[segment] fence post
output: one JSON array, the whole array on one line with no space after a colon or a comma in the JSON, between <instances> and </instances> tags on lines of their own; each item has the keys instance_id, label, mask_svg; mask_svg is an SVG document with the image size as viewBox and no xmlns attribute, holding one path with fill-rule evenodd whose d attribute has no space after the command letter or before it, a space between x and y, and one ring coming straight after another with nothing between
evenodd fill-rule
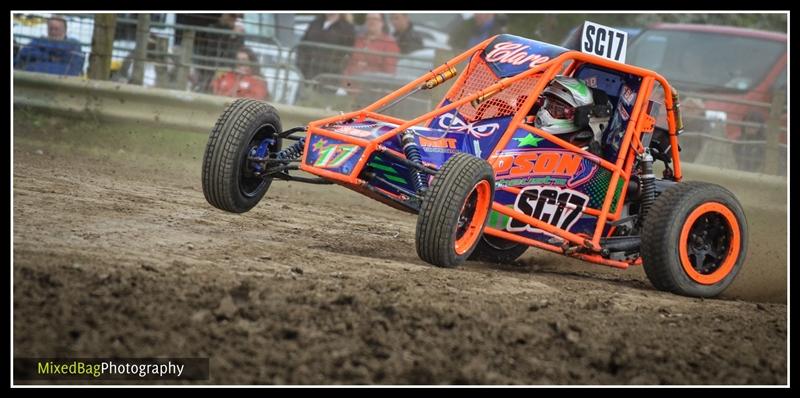
<instances>
[{"instance_id":1,"label":"fence post","mask_svg":"<svg viewBox=\"0 0 800 398\"><path fill-rule=\"evenodd\" d=\"M778 138L780 134L780 121L785 105L785 92L782 90L775 90L771 103L772 102L767 122L766 135L766 144L764 168L763 172L766 174L781 175L779 168L780 151Z\"/></svg>"},{"instance_id":2,"label":"fence post","mask_svg":"<svg viewBox=\"0 0 800 398\"><path fill-rule=\"evenodd\" d=\"M180 61L176 77L176 88L180 90L186 90L189 74L190 66L192 62L193 49L195 36L195 30L184 30L181 45L181 50Z\"/></svg>"},{"instance_id":3,"label":"fence post","mask_svg":"<svg viewBox=\"0 0 800 398\"><path fill-rule=\"evenodd\" d=\"M88 78L98 80L109 80L110 77L114 32L115 34L116 14L95 14L92 41L92 49L88 71Z\"/></svg>"},{"instance_id":4,"label":"fence post","mask_svg":"<svg viewBox=\"0 0 800 398\"><path fill-rule=\"evenodd\" d=\"M168 88L168 76L166 63L169 57L165 55L168 51L169 43L168 38L164 37L156 37L156 47L157 59L158 61L155 66L156 78L156 87L163 88Z\"/></svg>"},{"instance_id":5,"label":"fence post","mask_svg":"<svg viewBox=\"0 0 800 398\"><path fill-rule=\"evenodd\" d=\"M145 62L146 64L148 42L150 26L150 14L139 14L138 18L136 38L136 46L134 52L134 58L133 69L130 82L137 85L143 85Z\"/></svg>"},{"instance_id":6,"label":"fence post","mask_svg":"<svg viewBox=\"0 0 800 398\"><path fill-rule=\"evenodd\" d=\"M698 137L698 144L700 148L696 157L695 163L708 165L720 168L726 168L735 169L735 158L733 155L733 144L722 140L714 140L717 139L722 139L726 138L726 131L727 121L716 119L711 122L710 128L700 132L705 134Z\"/></svg>"}]
</instances>

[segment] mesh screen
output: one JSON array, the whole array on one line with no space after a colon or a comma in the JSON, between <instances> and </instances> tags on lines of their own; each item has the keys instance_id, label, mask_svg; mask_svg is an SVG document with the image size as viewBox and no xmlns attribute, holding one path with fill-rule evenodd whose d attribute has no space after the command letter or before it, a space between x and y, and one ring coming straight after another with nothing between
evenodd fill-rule
<instances>
[{"instance_id":1,"label":"mesh screen","mask_svg":"<svg viewBox=\"0 0 800 398\"><path fill-rule=\"evenodd\" d=\"M517 112L521 108L540 76L539 74L515 82L511 86L489 98L475 107L472 103L467 103L460 106L457 111L471 122L483 119L506 116ZM468 77L458 84L449 100L455 102L496 83L500 80L486 63L479 57L474 57L468 69Z\"/></svg>"}]
</instances>

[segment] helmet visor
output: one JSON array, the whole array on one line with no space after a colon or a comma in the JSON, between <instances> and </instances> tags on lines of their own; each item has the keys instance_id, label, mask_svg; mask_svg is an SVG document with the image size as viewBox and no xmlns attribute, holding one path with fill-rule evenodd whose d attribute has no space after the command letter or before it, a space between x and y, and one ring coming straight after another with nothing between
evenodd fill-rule
<instances>
[{"instance_id":1,"label":"helmet visor","mask_svg":"<svg viewBox=\"0 0 800 398\"><path fill-rule=\"evenodd\" d=\"M575 112L575 108L562 100L556 97L552 97L548 96L545 100L543 107L556 119L571 120L573 119Z\"/></svg>"}]
</instances>

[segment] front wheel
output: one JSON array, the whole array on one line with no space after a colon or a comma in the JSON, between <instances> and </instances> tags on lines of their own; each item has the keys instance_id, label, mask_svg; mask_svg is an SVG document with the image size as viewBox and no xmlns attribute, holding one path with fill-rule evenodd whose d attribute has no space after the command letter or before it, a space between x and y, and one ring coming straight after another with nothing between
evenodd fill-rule
<instances>
[{"instance_id":1,"label":"front wheel","mask_svg":"<svg viewBox=\"0 0 800 398\"><path fill-rule=\"evenodd\" d=\"M742 267L747 250L747 222L741 205L731 192L718 185L699 182L687 182L677 184L660 194L647 214L643 224L641 253L645 272L651 282L657 289L694 297L715 297L729 286Z\"/></svg>"},{"instance_id":2,"label":"front wheel","mask_svg":"<svg viewBox=\"0 0 800 398\"><path fill-rule=\"evenodd\" d=\"M485 160L463 153L456 153L442 166L425 194L418 218L416 232L416 247L419 257L430 264L443 267L454 267L464 262L472 254L482 234L490 211L494 193L494 173L492 168Z\"/></svg>"},{"instance_id":3,"label":"front wheel","mask_svg":"<svg viewBox=\"0 0 800 398\"><path fill-rule=\"evenodd\" d=\"M265 157L280 150L280 140L276 135L281 132L281 121L276 109L265 102L248 99L238 99L227 107L216 123L209 137L203 160L202 184L205 197L210 204L219 209L235 213L242 213L250 210L261 200L271 184L272 178L264 178L259 175L258 165L247 158L254 157Z\"/></svg>"}]
</instances>

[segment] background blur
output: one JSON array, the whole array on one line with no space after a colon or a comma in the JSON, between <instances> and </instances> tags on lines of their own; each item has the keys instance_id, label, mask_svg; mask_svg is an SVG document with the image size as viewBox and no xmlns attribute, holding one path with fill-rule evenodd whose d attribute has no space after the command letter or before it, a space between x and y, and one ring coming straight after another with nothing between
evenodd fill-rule
<instances>
[{"instance_id":1,"label":"background blur","mask_svg":"<svg viewBox=\"0 0 800 398\"><path fill-rule=\"evenodd\" d=\"M472 14L464 13L352 14L248 13L240 14L15 14L13 20L14 69L61 75L66 75L221 96L257 98L275 103L340 111L366 105L493 34L510 33L576 49L580 25L585 19L626 30L630 36L627 63L650 68L664 75L680 92L686 132L681 140L683 162L777 175L786 175L786 15L780 14ZM394 112L402 118L432 109L440 99L423 90L400 105Z\"/></svg>"}]
</instances>

